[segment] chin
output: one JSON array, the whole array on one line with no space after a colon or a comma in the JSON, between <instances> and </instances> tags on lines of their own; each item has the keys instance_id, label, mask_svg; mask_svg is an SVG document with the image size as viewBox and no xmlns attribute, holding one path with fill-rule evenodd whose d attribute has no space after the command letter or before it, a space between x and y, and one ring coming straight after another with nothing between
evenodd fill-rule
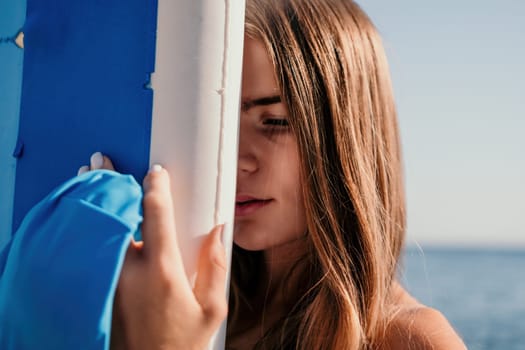
<instances>
[{"instance_id":1,"label":"chin","mask_svg":"<svg viewBox=\"0 0 525 350\"><path fill-rule=\"evenodd\" d=\"M257 251L264 250L269 248L268 241L268 236L271 232L267 228L263 228L250 222L236 222L234 228L233 237L233 241L236 245L245 250L250 251Z\"/></svg>"},{"instance_id":2,"label":"chin","mask_svg":"<svg viewBox=\"0 0 525 350\"><path fill-rule=\"evenodd\" d=\"M259 251L264 250L268 248L264 243L260 242L253 242L252 240L248 240L234 237L233 241L236 245L244 250L249 251Z\"/></svg>"}]
</instances>

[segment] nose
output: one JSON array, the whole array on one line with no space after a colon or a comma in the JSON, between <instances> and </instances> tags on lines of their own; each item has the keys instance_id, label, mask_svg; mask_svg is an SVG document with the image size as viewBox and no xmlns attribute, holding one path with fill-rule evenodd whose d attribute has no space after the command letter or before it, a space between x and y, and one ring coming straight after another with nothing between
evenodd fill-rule
<instances>
[{"instance_id":1,"label":"nose","mask_svg":"<svg viewBox=\"0 0 525 350\"><path fill-rule=\"evenodd\" d=\"M254 138L250 136L249 125L243 121L241 115L240 128L239 139L238 162L238 176L246 175L257 171L259 167L255 149Z\"/></svg>"}]
</instances>

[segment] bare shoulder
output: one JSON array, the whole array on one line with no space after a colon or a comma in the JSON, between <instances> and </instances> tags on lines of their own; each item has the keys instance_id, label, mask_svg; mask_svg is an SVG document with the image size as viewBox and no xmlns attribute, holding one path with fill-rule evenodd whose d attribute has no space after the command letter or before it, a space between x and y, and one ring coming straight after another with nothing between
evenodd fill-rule
<instances>
[{"instance_id":1,"label":"bare shoulder","mask_svg":"<svg viewBox=\"0 0 525 350\"><path fill-rule=\"evenodd\" d=\"M435 309L426 306L420 303L406 292L400 285L396 285L396 298L398 305L398 310L389 325L381 348L384 349L443 350L463 350L467 348L459 336L442 313Z\"/></svg>"}]
</instances>

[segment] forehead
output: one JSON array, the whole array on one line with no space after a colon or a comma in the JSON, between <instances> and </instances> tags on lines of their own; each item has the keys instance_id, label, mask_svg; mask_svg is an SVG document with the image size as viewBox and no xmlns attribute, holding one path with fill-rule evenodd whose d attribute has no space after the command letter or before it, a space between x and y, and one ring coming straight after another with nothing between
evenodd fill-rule
<instances>
[{"instance_id":1,"label":"forehead","mask_svg":"<svg viewBox=\"0 0 525 350\"><path fill-rule=\"evenodd\" d=\"M245 36L243 62L242 85L242 100L255 99L264 96L271 96L280 94L278 86L275 77L274 69L269 56L264 45L259 41L246 37Z\"/></svg>"}]
</instances>

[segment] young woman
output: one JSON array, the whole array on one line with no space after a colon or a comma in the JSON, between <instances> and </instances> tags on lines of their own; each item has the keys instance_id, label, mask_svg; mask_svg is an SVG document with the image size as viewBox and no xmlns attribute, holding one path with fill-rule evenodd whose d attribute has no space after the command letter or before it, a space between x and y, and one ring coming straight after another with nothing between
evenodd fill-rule
<instances>
[{"instance_id":1,"label":"young woman","mask_svg":"<svg viewBox=\"0 0 525 350\"><path fill-rule=\"evenodd\" d=\"M463 344L440 313L419 304L396 282L396 273L405 230L405 209L400 146L394 101L386 58L377 32L367 16L352 0L251 0L247 5L237 199L228 346L233 349L352 349L463 348Z\"/></svg>"},{"instance_id":2,"label":"young woman","mask_svg":"<svg viewBox=\"0 0 525 350\"><path fill-rule=\"evenodd\" d=\"M417 303L395 280L405 232L405 211L401 156L396 115L387 63L379 36L366 14L351 0L247 0L236 213L231 293L229 307L227 349L465 349L463 343L441 313ZM225 313L225 306L221 298L220 281L224 279L224 262L216 231L205 244L201 261L200 279L193 291L184 281L176 246L167 180L164 170L158 168L146 178L144 248L150 243L153 252L149 256L136 253L143 247L133 246L127 256L119 287L117 305L129 348L146 344L144 348L180 349L203 347ZM109 161L98 156L96 167L111 167ZM150 271L149 276L136 271Z\"/></svg>"}]
</instances>

